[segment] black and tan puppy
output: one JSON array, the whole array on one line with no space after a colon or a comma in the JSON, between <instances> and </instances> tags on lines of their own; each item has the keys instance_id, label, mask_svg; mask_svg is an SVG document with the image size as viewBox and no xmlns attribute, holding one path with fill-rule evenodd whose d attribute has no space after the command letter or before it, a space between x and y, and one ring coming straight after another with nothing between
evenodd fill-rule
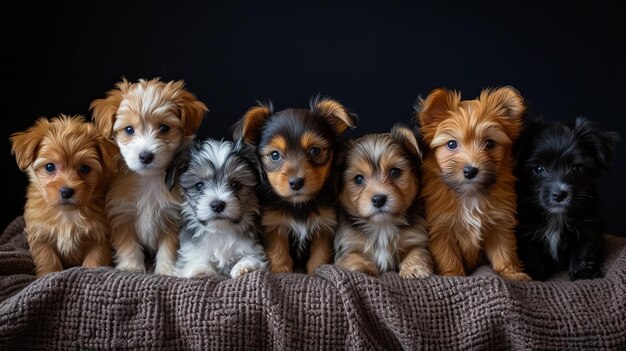
<instances>
[{"instance_id":1,"label":"black and tan puppy","mask_svg":"<svg viewBox=\"0 0 626 351\"><path fill-rule=\"evenodd\" d=\"M332 263L334 233L336 229L335 193L330 181L333 170L333 160L337 139L349 128L355 128L357 117L336 101L326 98L316 98L311 101L310 110L289 108L275 113L271 104L260 104L249 109L236 126L235 137L242 136L249 143L255 145L265 172L261 192L262 223L264 244L271 272L294 272L294 263L305 265L307 274L312 274L319 265Z\"/></svg>"},{"instance_id":2,"label":"black and tan puppy","mask_svg":"<svg viewBox=\"0 0 626 351\"><path fill-rule=\"evenodd\" d=\"M410 129L395 125L390 133L368 134L357 139L348 145L340 183L341 187L339 198L342 209L340 213L340 222L335 241L335 262L338 266L376 276L387 271L399 271L400 276L407 278L422 278L430 276L433 272L433 264L431 255L428 249L428 239L421 203L418 197L419 184L418 173L421 160L421 154L416 137Z\"/></svg>"}]
</instances>

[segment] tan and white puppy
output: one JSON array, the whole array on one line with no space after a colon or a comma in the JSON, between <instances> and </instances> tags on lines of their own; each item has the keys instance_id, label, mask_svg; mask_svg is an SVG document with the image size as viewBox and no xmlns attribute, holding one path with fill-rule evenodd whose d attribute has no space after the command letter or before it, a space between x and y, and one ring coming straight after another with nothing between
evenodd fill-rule
<instances>
[{"instance_id":1,"label":"tan and white puppy","mask_svg":"<svg viewBox=\"0 0 626 351\"><path fill-rule=\"evenodd\" d=\"M164 82L157 78L150 80L141 79L134 83L124 79L108 92L106 98L93 101L91 107L94 121L105 137L112 138L119 147L123 170L113 179L106 203L111 229L111 240L114 251L114 261L118 269L131 272L146 272L146 259L155 258L155 273L173 275L175 270L176 254L179 246L180 218L180 193L169 189L165 184L166 172L175 155L186 143L192 140L208 108L191 93L185 90L183 81Z\"/></svg>"}]
</instances>

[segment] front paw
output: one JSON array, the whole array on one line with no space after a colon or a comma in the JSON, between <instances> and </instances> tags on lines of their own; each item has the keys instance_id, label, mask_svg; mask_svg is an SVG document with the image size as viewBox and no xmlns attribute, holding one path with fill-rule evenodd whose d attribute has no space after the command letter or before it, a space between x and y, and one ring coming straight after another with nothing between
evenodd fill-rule
<instances>
[{"instance_id":1,"label":"front paw","mask_svg":"<svg viewBox=\"0 0 626 351\"><path fill-rule=\"evenodd\" d=\"M270 272L275 273L292 273L293 271L293 266L291 265L286 264L278 265L273 264L270 268Z\"/></svg>"},{"instance_id":2,"label":"front paw","mask_svg":"<svg viewBox=\"0 0 626 351\"><path fill-rule=\"evenodd\" d=\"M145 265L137 263L131 262L121 262L116 265L116 269L126 272L145 273L146 273L146 269Z\"/></svg>"},{"instance_id":3,"label":"front paw","mask_svg":"<svg viewBox=\"0 0 626 351\"><path fill-rule=\"evenodd\" d=\"M175 268L173 265L163 264L158 264L156 265L154 273L159 274L165 275L174 276L176 275Z\"/></svg>"},{"instance_id":4,"label":"front paw","mask_svg":"<svg viewBox=\"0 0 626 351\"><path fill-rule=\"evenodd\" d=\"M432 275L432 270L427 267L418 266L414 265L413 266L409 265L401 265L399 273L400 277L404 278L417 279L426 278Z\"/></svg>"},{"instance_id":5,"label":"front paw","mask_svg":"<svg viewBox=\"0 0 626 351\"><path fill-rule=\"evenodd\" d=\"M502 271L501 276L506 279L520 282L524 282L531 281L532 279L528 274L521 272L503 272Z\"/></svg>"},{"instance_id":6,"label":"front paw","mask_svg":"<svg viewBox=\"0 0 626 351\"><path fill-rule=\"evenodd\" d=\"M598 266L593 264L583 265L579 264L579 266L574 268L569 271L569 276L572 281L582 279L590 279L601 278L602 274Z\"/></svg>"}]
</instances>

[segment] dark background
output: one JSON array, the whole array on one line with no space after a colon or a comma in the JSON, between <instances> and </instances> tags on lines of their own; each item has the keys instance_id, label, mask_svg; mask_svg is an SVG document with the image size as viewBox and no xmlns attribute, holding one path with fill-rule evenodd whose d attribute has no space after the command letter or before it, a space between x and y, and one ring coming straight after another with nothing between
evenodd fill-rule
<instances>
[{"instance_id":1,"label":"dark background","mask_svg":"<svg viewBox=\"0 0 626 351\"><path fill-rule=\"evenodd\" d=\"M1 107L3 140L1 152L5 184L1 227L23 212L27 176L20 172L10 151L9 134L29 128L38 116L55 116L61 113L89 115L88 105L114 86L123 76L131 80L159 77L165 80L185 80L187 88L211 109L197 134L201 137L228 137L227 130L257 99L272 99L277 110L289 107L308 107L308 98L319 93L335 98L361 117L358 128L349 133L357 135L388 130L394 122L409 122L416 98L439 86L461 91L464 98L475 98L483 88L512 84L525 97L529 116L542 116L548 120L572 120L580 114L594 120L600 129L617 131L626 139L626 109L624 12L618 10L619 2L585 1L551 2L404 2L400 1L380 2L199 2L169 1L133 2L51 1L39 4L22 1L14 12L5 7L2 16L2 45L3 89ZM612 172L606 174L601 185L609 233L626 235L623 212L626 140L618 143Z\"/></svg>"}]
</instances>

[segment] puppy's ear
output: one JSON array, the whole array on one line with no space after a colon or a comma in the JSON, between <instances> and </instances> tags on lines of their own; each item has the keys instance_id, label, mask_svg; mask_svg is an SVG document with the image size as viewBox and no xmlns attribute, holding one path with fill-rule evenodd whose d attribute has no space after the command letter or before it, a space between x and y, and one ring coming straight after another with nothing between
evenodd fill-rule
<instances>
[{"instance_id":1,"label":"puppy's ear","mask_svg":"<svg viewBox=\"0 0 626 351\"><path fill-rule=\"evenodd\" d=\"M504 128L506 133L513 142L519 137L522 121L526 108L523 98L517 89L510 86L506 86L495 89L486 89L481 92L479 100L485 105L485 110L490 111L498 116L500 122Z\"/></svg>"},{"instance_id":2,"label":"puppy's ear","mask_svg":"<svg viewBox=\"0 0 626 351\"><path fill-rule=\"evenodd\" d=\"M621 139L619 134L614 132L604 132L596 130L590 121L583 117L576 117L575 132L578 137L585 141L591 152L595 156L597 161L603 168L607 169L611 163L613 159L615 143Z\"/></svg>"},{"instance_id":3,"label":"puppy's ear","mask_svg":"<svg viewBox=\"0 0 626 351\"><path fill-rule=\"evenodd\" d=\"M165 183L169 190L171 191L174 187L177 181L181 174L185 172L188 168L191 158L191 154L200 150L201 146L201 141L196 138L194 138L186 143L187 144L178 151L169 165L166 171L165 179Z\"/></svg>"},{"instance_id":4,"label":"puppy's ear","mask_svg":"<svg viewBox=\"0 0 626 351\"><path fill-rule=\"evenodd\" d=\"M112 138L114 122L120 105L124 95L126 94L131 85L124 77L121 82L116 83L116 88L111 90L106 93L106 98L102 99L97 99L92 102L89 107L93 114L92 118L95 124L105 138L109 139Z\"/></svg>"},{"instance_id":5,"label":"puppy's ear","mask_svg":"<svg viewBox=\"0 0 626 351\"><path fill-rule=\"evenodd\" d=\"M119 154L120 152L118 146L112 140L106 139L102 137L98 143L98 147L100 152L103 165L111 172L116 172L118 169Z\"/></svg>"},{"instance_id":6,"label":"puppy's ear","mask_svg":"<svg viewBox=\"0 0 626 351\"><path fill-rule=\"evenodd\" d=\"M415 106L416 114L416 122L422 127L424 127L436 123L449 116L449 111L453 111L457 109L461 99L460 93L452 90L448 90L444 88L436 88L430 92L428 96L425 99L419 96Z\"/></svg>"},{"instance_id":7,"label":"puppy's ear","mask_svg":"<svg viewBox=\"0 0 626 351\"><path fill-rule=\"evenodd\" d=\"M259 141L261 128L264 125L268 118L274 114L273 105L270 100L266 103L258 101L256 106L251 107L244 115L240 121L234 126L233 138L236 140L241 138L246 142L253 145L257 145Z\"/></svg>"},{"instance_id":8,"label":"puppy's ear","mask_svg":"<svg viewBox=\"0 0 626 351\"><path fill-rule=\"evenodd\" d=\"M421 162L422 158L422 152L415 134L412 130L406 127L397 124L392 127L390 133L391 137L402 145L411 155L415 157L418 162Z\"/></svg>"},{"instance_id":9,"label":"puppy's ear","mask_svg":"<svg viewBox=\"0 0 626 351\"><path fill-rule=\"evenodd\" d=\"M10 138L12 145L12 149L11 153L15 155L18 166L24 172L35 160L39 151L39 146L44 137L50 123L47 118L39 118L33 126L22 132L13 133Z\"/></svg>"},{"instance_id":10,"label":"puppy's ear","mask_svg":"<svg viewBox=\"0 0 626 351\"><path fill-rule=\"evenodd\" d=\"M335 133L337 135L341 135L348 127L355 128L358 121L358 116L350 112L342 105L338 102L334 100L317 96L311 100L310 107L312 114L324 118L329 124Z\"/></svg>"},{"instance_id":11,"label":"puppy's ear","mask_svg":"<svg viewBox=\"0 0 626 351\"><path fill-rule=\"evenodd\" d=\"M257 174L259 178L259 180L263 180L264 175L264 171L260 160L256 152L256 148L250 144L245 141L244 139L240 138L235 141L233 149L234 153L248 162Z\"/></svg>"},{"instance_id":12,"label":"puppy's ear","mask_svg":"<svg viewBox=\"0 0 626 351\"><path fill-rule=\"evenodd\" d=\"M209 110L205 104L197 99L195 95L183 89L184 84L183 80L173 83L180 89L180 93L177 98L176 103L181 112L181 121L183 125L183 129L185 136L191 136L198 130L205 115Z\"/></svg>"}]
</instances>

